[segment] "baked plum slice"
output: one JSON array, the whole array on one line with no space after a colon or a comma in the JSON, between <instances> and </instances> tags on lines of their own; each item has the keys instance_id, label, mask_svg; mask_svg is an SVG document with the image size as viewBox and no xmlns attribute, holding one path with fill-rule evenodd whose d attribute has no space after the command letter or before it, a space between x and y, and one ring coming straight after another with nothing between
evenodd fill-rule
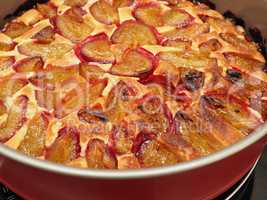
<instances>
[{"instance_id":1,"label":"baked plum slice","mask_svg":"<svg viewBox=\"0 0 267 200\"><path fill-rule=\"evenodd\" d=\"M139 48L135 49L130 49L126 50L122 57L121 61L114 64L113 65L110 71L113 74L122 76L143 77L149 74L154 70L156 63L156 59L153 54L146 50L142 48Z\"/></svg>"},{"instance_id":2,"label":"baked plum slice","mask_svg":"<svg viewBox=\"0 0 267 200\"><path fill-rule=\"evenodd\" d=\"M44 63L41 57L28 57L30 58L25 58L17 62L13 67L14 70L19 73L36 72L41 71L43 69Z\"/></svg>"},{"instance_id":3,"label":"baked plum slice","mask_svg":"<svg viewBox=\"0 0 267 200\"><path fill-rule=\"evenodd\" d=\"M117 160L115 156L109 148L102 140L98 139L93 139L88 142L88 143L86 151L86 156L87 164L89 168L106 169L116 169L117 167Z\"/></svg>"},{"instance_id":4,"label":"baked plum slice","mask_svg":"<svg viewBox=\"0 0 267 200\"><path fill-rule=\"evenodd\" d=\"M29 123L27 132L24 138L20 144L17 150L25 154L30 156L39 157L43 155L45 148L45 142L46 132L48 128L49 120L49 114L43 112L37 114L31 119Z\"/></svg>"},{"instance_id":5,"label":"baked plum slice","mask_svg":"<svg viewBox=\"0 0 267 200\"><path fill-rule=\"evenodd\" d=\"M92 15L98 22L108 25L115 24L119 23L119 15L118 11L115 6L113 6L106 0L99 0L97 1L91 5L90 10L90 11Z\"/></svg>"},{"instance_id":6,"label":"baked plum slice","mask_svg":"<svg viewBox=\"0 0 267 200\"><path fill-rule=\"evenodd\" d=\"M254 130L261 124L261 120L249 110L248 104L237 99L230 94L229 95L225 94L219 94L217 95L215 91L214 94L210 94L202 96L200 100L200 112L203 119L207 120L211 123L213 127L219 130L223 130L225 140L231 143L233 143L239 140L250 133L250 132Z\"/></svg>"},{"instance_id":7,"label":"baked plum slice","mask_svg":"<svg viewBox=\"0 0 267 200\"><path fill-rule=\"evenodd\" d=\"M171 47L175 47L182 51L189 50L191 49L192 43L191 41L184 39L178 39L180 38L172 40L168 39L166 40L161 44L164 46Z\"/></svg>"},{"instance_id":8,"label":"baked plum slice","mask_svg":"<svg viewBox=\"0 0 267 200\"><path fill-rule=\"evenodd\" d=\"M158 135L165 134L163 133L171 132L173 129L173 118L171 113L167 105L165 104L160 96L148 93L141 98L136 100L135 103L136 110L135 111L140 118L138 118L136 122L140 130L142 130L146 132L152 132Z\"/></svg>"},{"instance_id":9,"label":"baked plum slice","mask_svg":"<svg viewBox=\"0 0 267 200\"><path fill-rule=\"evenodd\" d=\"M64 0L64 4L68 6L75 7L81 7L86 5L88 1L89 0Z\"/></svg>"},{"instance_id":10,"label":"baked plum slice","mask_svg":"<svg viewBox=\"0 0 267 200\"><path fill-rule=\"evenodd\" d=\"M159 137L159 142L166 146L167 148L178 156L181 161L186 161L195 159L201 156L202 155L200 151L194 147L194 146L184 139L182 134L178 131L179 132L172 132L161 135L160 139Z\"/></svg>"},{"instance_id":11,"label":"baked plum slice","mask_svg":"<svg viewBox=\"0 0 267 200\"><path fill-rule=\"evenodd\" d=\"M4 71L5 70L10 69L15 62L15 58L12 56L3 56L5 57L0 57L0 71Z\"/></svg>"},{"instance_id":12,"label":"baked plum slice","mask_svg":"<svg viewBox=\"0 0 267 200\"><path fill-rule=\"evenodd\" d=\"M81 91L74 89L68 92L57 100L54 105L54 115L56 118L61 119L65 117L69 114L80 109L84 104L85 99L81 96L79 96L79 92L81 92ZM53 100L52 102L49 104L53 104Z\"/></svg>"},{"instance_id":13,"label":"baked plum slice","mask_svg":"<svg viewBox=\"0 0 267 200\"><path fill-rule=\"evenodd\" d=\"M135 131L134 127L130 126L132 125L130 124L125 121L124 121L119 124L121 125L114 125L111 132L110 141L111 144L114 152L115 152L118 154L124 154L131 153L131 149L132 151L135 135Z\"/></svg>"},{"instance_id":14,"label":"baked plum slice","mask_svg":"<svg viewBox=\"0 0 267 200\"><path fill-rule=\"evenodd\" d=\"M237 37L237 35L232 33L221 33L220 36L223 40L231 45L235 48L239 49L240 50L244 50L253 49L253 46L256 51L256 49L254 45L253 45L244 38L244 39Z\"/></svg>"},{"instance_id":15,"label":"baked plum slice","mask_svg":"<svg viewBox=\"0 0 267 200\"><path fill-rule=\"evenodd\" d=\"M71 45L67 43L56 42L48 43L41 43L34 41L29 41L31 42L27 42L20 45L18 47L19 52L24 55L33 57L37 56L41 57L45 60L50 59L59 59L63 57L64 55L72 50L72 45Z\"/></svg>"},{"instance_id":16,"label":"baked plum slice","mask_svg":"<svg viewBox=\"0 0 267 200\"><path fill-rule=\"evenodd\" d=\"M69 9L62 15L57 15L53 22L55 23L57 30L58 33L74 42L78 42L82 41L88 37L92 32L94 29L94 24L89 20L85 20L81 15L81 13L74 9Z\"/></svg>"},{"instance_id":17,"label":"baked plum slice","mask_svg":"<svg viewBox=\"0 0 267 200\"><path fill-rule=\"evenodd\" d=\"M56 16L57 14L57 7L55 6L51 3L48 3L44 4L39 4L37 5L37 9L44 17L48 18L52 18Z\"/></svg>"},{"instance_id":18,"label":"baked plum slice","mask_svg":"<svg viewBox=\"0 0 267 200\"><path fill-rule=\"evenodd\" d=\"M59 67L57 66L48 65L45 69L37 72L36 74L29 78L29 81L34 85L42 89L46 89L53 90L66 84L68 80L74 79L79 76L79 71L78 66Z\"/></svg>"},{"instance_id":19,"label":"baked plum slice","mask_svg":"<svg viewBox=\"0 0 267 200\"><path fill-rule=\"evenodd\" d=\"M172 9L166 11L163 15L163 21L164 25L171 26L176 26L178 28L185 27L191 25L193 23L194 19L190 14L185 11L181 9L176 8L172 8Z\"/></svg>"},{"instance_id":20,"label":"baked plum slice","mask_svg":"<svg viewBox=\"0 0 267 200\"><path fill-rule=\"evenodd\" d=\"M29 100L27 96L23 96L23 95L16 98L13 104L8 112L8 116L5 122L3 122L0 126L0 141L4 143L14 136L19 129L23 126L26 121L26 114L28 102Z\"/></svg>"},{"instance_id":21,"label":"baked plum slice","mask_svg":"<svg viewBox=\"0 0 267 200\"><path fill-rule=\"evenodd\" d=\"M7 25L2 32L6 35L13 39L18 37L22 35L30 30L31 30L32 27L30 26L28 26L22 22L17 22L13 21L8 24Z\"/></svg>"},{"instance_id":22,"label":"baked plum slice","mask_svg":"<svg viewBox=\"0 0 267 200\"><path fill-rule=\"evenodd\" d=\"M112 51L111 50L111 43L108 37L105 33L101 33L93 36L90 36L82 43L77 46L75 51L77 56L83 61L90 62L108 63L112 63L115 62L115 57Z\"/></svg>"},{"instance_id":23,"label":"baked plum slice","mask_svg":"<svg viewBox=\"0 0 267 200\"><path fill-rule=\"evenodd\" d=\"M112 88L108 95L106 99L105 106L105 112L109 120L113 122L121 121L130 111L131 113L131 104L134 100L136 98L137 92L136 88L130 84L126 83L126 82L121 80Z\"/></svg>"},{"instance_id":24,"label":"baked plum slice","mask_svg":"<svg viewBox=\"0 0 267 200\"><path fill-rule=\"evenodd\" d=\"M15 43L2 42L1 40L0 45L0 51L10 51L14 49L16 45Z\"/></svg>"},{"instance_id":25,"label":"baked plum slice","mask_svg":"<svg viewBox=\"0 0 267 200\"><path fill-rule=\"evenodd\" d=\"M145 85L151 85L155 84L159 85L163 88L165 89L166 94L169 94L173 92L175 88L174 86L179 82L180 78L180 72L181 71L177 70L176 66L171 63L167 61L161 60L157 60L157 66L154 71L152 75L151 73L148 77L142 78L140 78L139 82Z\"/></svg>"},{"instance_id":26,"label":"baked plum slice","mask_svg":"<svg viewBox=\"0 0 267 200\"><path fill-rule=\"evenodd\" d=\"M112 3L113 7L118 8L131 6L133 4L134 0L113 0Z\"/></svg>"},{"instance_id":27,"label":"baked plum slice","mask_svg":"<svg viewBox=\"0 0 267 200\"><path fill-rule=\"evenodd\" d=\"M89 98L87 104L90 103L94 102L98 97L102 96L102 94L104 90L108 84L108 79L101 79L97 80L93 80L89 81L89 87L87 89L88 96Z\"/></svg>"},{"instance_id":28,"label":"baked plum slice","mask_svg":"<svg viewBox=\"0 0 267 200\"><path fill-rule=\"evenodd\" d=\"M162 144L155 140L155 139L151 133L141 132L137 137L135 143L135 147L133 150L140 163L142 167L149 168L153 167L166 166L175 164L180 161L178 156L167 148Z\"/></svg>"},{"instance_id":29,"label":"baked plum slice","mask_svg":"<svg viewBox=\"0 0 267 200\"><path fill-rule=\"evenodd\" d=\"M207 155L213 152L224 148L225 144L221 140L216 137L217 132L216 132L209 128L209 123L204 121L198 116L197 111L195 114L195 109L190 108L184 111L178 111L175 115L174 119L175 129L174 134L175 132L176 137L180 138L181 136L182 140L176 144L176 140L172 137L173 136L168 134L164 135L164 140L168 145L177 146L181 145L185 145L184 152L186 157L190 156L194 157L200 155L200 156ZM183 139L187 143L182 143Z\"/></svg>"},{"instance_id":30,"label":"baked plum slice","mask_svg":"<svg viewBox=\"0 0 267 200\"><path fill-rule=\"evenodd\" d=\"M51 110L55 109L56 105L57 105L57 101L60 99L59 94L58 92L53 91L46 89L42 89L44 90L35 90L35 98L38 105L39 106L46 109L47 111L51 111Z\"/></svg>"},{"instance_id":31,"label":"baked plum slice","mask_svg":"<svg viewBox=\"0 0 267 200\"><path fill-rule=\"evenodd\" d=\"M107 80L105 79L99 79L101 80L91 82L88 84L79 85L65 94L64 96L57 101L55 106L54 113L56 117L61 119L62 118L73 112L77 111L83 107L84 106L92 104L96 101L97 98L101 96L103 91L107 85Z\"/></svg>"},{"instance_id":32,"label":"baked plum slice","mask_svg":"<svg viewBox=\"0 0 267 200\"><path fill-rule=\"evenodd\" d=\"M129 21L124 21L114 32L111 37L111 41L116 44L119 43L126 44L130 46L131 46L154 45L158 43L158 39L156 30L153 28L140 22L138 22L134 20L127 20Z\"/></svg>"},{"instance_id":33,"label":"baked plum slice","mask_svg":"<svg viewBox=\"0 0 267 200\"><path fill-rule=\"evenodd\" d=\"M165 1L169 3L171 5L177 5L182 1L180 0L162 0L160 1Z\"/></svg>"},{"instance_id":34,"label":"baked plum slice","mask_svg":"<svg viewBox=\"0 0 267 200\"><path fill-rule=\"evenodd\" d=\"M42 43L50 43L55 40L55 33L54 29L50 26L48 26L44 28L35 34L32 38L33 40L34 38L37 42Z\"/></svg>"},{"instance_id":35,"label":"baked plum slice","mask_svg":"<svg viewBox=\"0 0 267 200\"><path fill-rule=\"evenodd\" d=\"M174 52L168 51L170 52L165 51L167 52L160 52L157 56L160 60L167 61L171 63L177 67L191 67L196 69L207 68L213 63L211 58L205 54L199 53L200 52L190 51L182 52L178 51Z\"/></svg>"},{"instance_id":36,"label":"baked plum slice","mask_svg":"<svg viewBox=\"0 0 267 200\"><path fill-rule=\"evenodd\" d=\"M249 73L261 70L264 68L265 64L260 61L257 60L246 54L242 54L233 52L227 52L223 54L226 60L231 66L236 68L242 71Z\"/></svg>"},{"instance_id":37,"label":"baked plum slice","mask_svg":"<svg viewBox=\"0 0 267 200\"><path fill-rule=\"evenodd\" d=\"M16 74L14 74L0 78L0 84L1 88L0 93L0 98L1 100L5 100L6 98L11 96L18 92L20 90L25 86L28 84L28 79L27 81L26 77L20 76Z\"/></svg>"},{"instance_id":38,"label":"baked plum slice","mask_svg":"<svg viewBox=\"0 0 267 200\"><path fill-rule=\"evenodd\" d=\"M211 39L207 41L200 44L199 47L200 51L205 53L209 53L215 51L216 51L222 48L222 44L216 39Z\"/></svg>"},{"instance_id":39,"label":"baked plum slice","mask_svg":"<svg viewBox=\"0 0 267 200\"><path fill-rule=\"evenodd\" d=\"M79 71L80 75L81 76L88 81L94 81L94 80L96 81L100 79L101 79L105 72L103 69L96 65L89 64L85 63L80 63L79 67Z\"/></svg>"},{"instance_id":40,"label":"baked plum slice","mask_svg":"<svg viewBox=\"0 0 267 200\"><path fill-rule=\"evenodd\" d=\"M3 101L0 100L0 116L2 116L2 115L7 113L7 108L3 102Z\"/></svg>"},{"instance_id":41,"label":"baked plum slice","mask_svg":"<svg viewBox=\"0 0 267 200\"><path fill-rule=\"evenodd\" d=\"M187 26L178 28L162 33L162 36L168 39L174 40L178 38L181 39L185 39L190 41L191 40L197 37L202 34L207 33L211 30L210 29L209 24L206 23L202 24L194 23Z\"/></svg>"},{"instance_id":42,"label":"baked plum slice","mask_svg":"<svg viewBox=\"0 0 267 200\"><path fill-rule=\"evenodd\" d=\"M162 10L159 4L153 3L145 3L136 6L133 12L133 14L136 19L141 21L146 24L151 26L158 27L163 25Z\"/></svg>"},{"instance_id":43,"label":"baked plum slice","mask_svg":"<svg viewBox=\"0 0 267 200\"><path fill-rule=\"evenodd\" d=\"M58 133L58 136L52 145L46 149L46 151L45 156L46 160L52 161L58 163L66 164L76 159L80 156L81 149L80 142L80 134L76 128L70 127L65 127L61 129L60 129Z\"/></svg>"},{"instance_id":44,"label":"baked plum slice","mask_svg":"<svg viewBox=\"0 0 267 200\"><path fill-rule=\"evenodd\" d=\"M135 155L131 154L127 154L120 157L118 165L118 169L124 170L131 169L137 169L141 167L139 162Z\"/></svg>"}]
</instances>

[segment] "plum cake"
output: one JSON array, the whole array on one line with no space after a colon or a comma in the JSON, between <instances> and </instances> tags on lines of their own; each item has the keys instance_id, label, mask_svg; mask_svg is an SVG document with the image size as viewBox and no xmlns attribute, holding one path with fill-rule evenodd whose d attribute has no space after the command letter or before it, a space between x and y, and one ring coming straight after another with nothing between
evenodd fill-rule
<instances>
[{"instance_id":1,"label":"plum cake","mask_svg":"<svg viewBox=\"0 0 267 200\"><path fill-rule=\"evenodd\" d=\"M259 50L259 46L250 39L243 28L234 24L216 11L203 4L184 0L51 0L47 3L38 5L5 25L0 34L0 142L9 147L29 156L73 167L107 169L134 169L166 166L199 158L221 150L239 141L251 133L267 120L267 77L266 62Z\"/></svg>"}]
</instances>

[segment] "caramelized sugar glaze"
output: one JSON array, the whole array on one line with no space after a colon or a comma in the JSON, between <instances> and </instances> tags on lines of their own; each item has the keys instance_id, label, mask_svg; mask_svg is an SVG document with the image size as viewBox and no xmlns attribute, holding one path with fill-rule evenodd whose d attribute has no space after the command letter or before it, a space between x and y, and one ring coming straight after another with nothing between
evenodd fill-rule
<instances>
[{"instance_id":1,"label":"caramelized sugar glaze","mask_svg":"<svg viewBox=\"0 0 267 200\"><path fill-rule=\"evenodd\" d=\"M0 141L9 147L31 156L71 166L87 168L123 169L146 168L170 165L198 158L220 150L244 138L267 119L267 77L265 60L259 50L259 46L250 40L242 27L236 26L217 12L203 4L182 0L168 0L164 1L146 0L52 0L24 13L6 25L0 34Z\"/></svg>"}]
</instances>

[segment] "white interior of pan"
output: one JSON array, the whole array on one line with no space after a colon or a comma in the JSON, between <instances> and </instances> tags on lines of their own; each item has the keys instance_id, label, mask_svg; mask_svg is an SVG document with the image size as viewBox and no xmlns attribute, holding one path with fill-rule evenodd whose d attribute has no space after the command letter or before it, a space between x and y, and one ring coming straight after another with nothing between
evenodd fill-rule
<instances>
[{"instance_id":1,"label":"white interior of pan","mask_svg":"<svg viewBox=\"0 0 267 200\"><path fill-rule=\"evenodd\" d=\"M229 147L224 150L200 159L187 162L172 166L152 169L131 170L123 171L115 170L117 171L109 170L95 170L72 168L40 160L34 159L18 153L15 151L8 148L3 145L0 145L0 151L3 155L28 165L38 168L59 173L77 176L100 178L110 178L114 179L149 177L154 176L165 175L194 169L200 167L205 166L225 158L238 152L259 140L261 138L266 135L267 129L267 122L265 124L245 139L236 144ZM216 4L218 10L222 12L229 10L241 17L245 20L247 25L251 27L256 27L261 30L265 38L267 38L267 0L253 0L255 1L247 0L210 0ZM0 0L0 26L6 22L2 19L8 14L13 13L20 4L27 0L10 0L6 1Z\"/></svg>"}]
</instances>

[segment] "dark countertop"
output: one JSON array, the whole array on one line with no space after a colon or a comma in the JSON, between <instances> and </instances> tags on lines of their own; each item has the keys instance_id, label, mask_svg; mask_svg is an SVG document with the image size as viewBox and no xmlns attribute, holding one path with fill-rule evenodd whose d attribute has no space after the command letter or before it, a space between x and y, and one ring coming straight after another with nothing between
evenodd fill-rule
<instances>
[{"instance_id":1,"label":"dark countertop","mask_svg":"<svg viewBox=\"0 0 267 200\"><path fill-rule=\"evenodd\" d=\"M267 200L267 147L265 151L265 152L259 164L256 169L256 175L255 182L252 199L250 200Z\"/></svg>"}]
</instances>

